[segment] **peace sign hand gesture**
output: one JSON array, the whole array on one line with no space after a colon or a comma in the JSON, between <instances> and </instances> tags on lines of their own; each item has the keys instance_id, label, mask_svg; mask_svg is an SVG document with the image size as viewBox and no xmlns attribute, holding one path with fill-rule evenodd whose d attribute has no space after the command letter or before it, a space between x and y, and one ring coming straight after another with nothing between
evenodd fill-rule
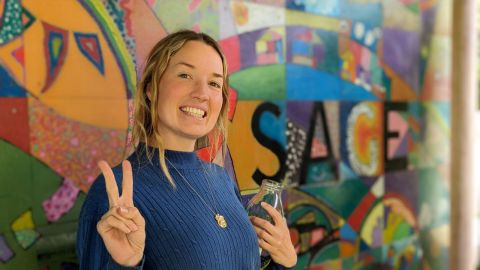
<instances>
[{"instance_id":1,"label":"peace sign hand gesture","mask_svg":"<svg viewBox=\"0 0 480 270\"><path fill-rule=\"evenodd\" d=\"M138 209L133 205L133 181L132 168L130 162L125 159L122 163L123 176L122 187L122 195L120 196L113 172L107 162L102 160L98 164L105 179L106 190L109 202L109 211L103 215L101 219L97 224L97 230L102 238L107 250L115 262L121 265L129 267L137 266L142 261L145 245L145 221Z\"/></svg>"}]
</instances>

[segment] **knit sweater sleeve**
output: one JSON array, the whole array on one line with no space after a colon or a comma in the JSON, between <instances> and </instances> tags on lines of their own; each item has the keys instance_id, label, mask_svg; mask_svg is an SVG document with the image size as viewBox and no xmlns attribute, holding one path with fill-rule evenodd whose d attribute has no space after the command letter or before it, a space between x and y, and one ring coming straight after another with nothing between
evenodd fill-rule
<instances>
[{"instance_id":1,"label":"knit sweater sleeve","mask_svg":"<svg viewBox=\"0 0 480 270\"><path fill-rule=\"evenodd\" d=\"M80 214L78 225L76 247L80 266L80 270L97 270L101 269L118 270L139 270L143 268L145 257L139 266L134 268L124 267L118 264L112 259L105 246L102 239L97 231L96 226L97 223L108 210L108 200L105 188L105 182L103 176L99 176L91 187L88 193Z\"/></svg>"}]
</instances>

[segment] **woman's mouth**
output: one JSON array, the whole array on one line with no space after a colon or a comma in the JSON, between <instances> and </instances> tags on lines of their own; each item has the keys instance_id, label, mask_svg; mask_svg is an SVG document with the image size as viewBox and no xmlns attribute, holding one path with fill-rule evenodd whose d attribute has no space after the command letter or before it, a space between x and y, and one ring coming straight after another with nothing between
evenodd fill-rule
<instances>
[{"instance_id":1,"label":"woman's mouth","mask_svg":"<svg viewBox=\"0 0 480 270\"><path fill-rule=\"evenodd\" d=\"M196 108L186 106L184 107L180 107L180 110L185 113L191 116L195 117L199 119L205 118L207 114L204 110Z\"/></svg>"}]
</instances>

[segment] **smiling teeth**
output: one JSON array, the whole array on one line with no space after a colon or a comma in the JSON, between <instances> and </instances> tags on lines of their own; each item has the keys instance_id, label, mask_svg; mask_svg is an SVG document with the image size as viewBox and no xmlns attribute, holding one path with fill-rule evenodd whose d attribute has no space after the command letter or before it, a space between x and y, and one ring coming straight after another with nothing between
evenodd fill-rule
<instances>
[{"instance_id":1,"label":"smiling teeth","mask_svg":"<svg viewBox=\"0 0 480 270\"><path fill-rule=\"evenodd\" d=\"M189 113L191 115L199 118L203 118L204 114L205 116L205 111L196 108L188 107L181 107L183 108L179 108L184 112Z\"/></svg>"}]
</instances>

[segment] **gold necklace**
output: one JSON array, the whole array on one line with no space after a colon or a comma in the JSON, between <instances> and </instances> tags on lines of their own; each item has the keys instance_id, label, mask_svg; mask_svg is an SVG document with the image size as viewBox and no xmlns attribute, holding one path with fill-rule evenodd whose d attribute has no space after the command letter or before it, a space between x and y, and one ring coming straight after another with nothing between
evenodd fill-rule
<instances>
[{"instance_id":1,"label":"gold necklace","mask_svg":"<svg viewBox=\"0 0 480 270\"><path fill-rule=\"evenodd\" d=\"M187 185L201 200L214 215L214 218L219 226L222 228L226 228L227 227L227 223L224 216L222 215L215 209L215 212L206 202L203 198L196 190L179 171L167 158L165 158L167 161L175 170L180 176ZM210 195L215 203L216 205L216 200L215 200L210 188L210 181L206 178L208 177L203 177L206 179ZM201 163L201 166L204 172L204 175L208 174L207 173L205 169Z\"/></svg>"}]
</instances>

